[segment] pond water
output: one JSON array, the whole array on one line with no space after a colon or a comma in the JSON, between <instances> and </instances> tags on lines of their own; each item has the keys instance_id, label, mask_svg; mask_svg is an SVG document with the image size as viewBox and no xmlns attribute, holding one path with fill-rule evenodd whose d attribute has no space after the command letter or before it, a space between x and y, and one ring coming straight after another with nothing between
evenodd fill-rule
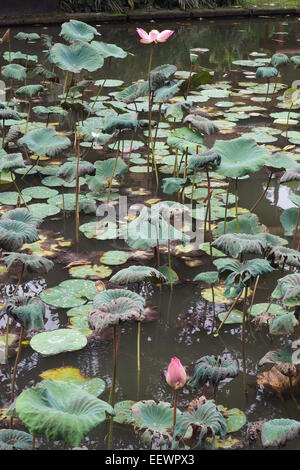
<instances>
[{"instance_id":1,"label":"pond water","mask_svg":"<svg viewBox=\"0 0 300 470\"><path fill-rule=\"evenodd\" d=\"M183 365L188 366L204 355L211 354L226 356L238 360L241 367L241 325L225 325L217 338L213 336L213 305L202 297L203 286L190 282L197 273L214 268L208 256L201 252L197 254L198 266L190 268L181 257L172 256L172 266L181 281L171 290L164 285L161 289L145 282L139 292L158 309L157 320L142 324L141 347L141 376L139 393L137 392L136 347L137 324L122 324L115 401L145 399L152 399L172 402L172 391L166 384L163 374L172 356L179 357ZM138 25L133 23L97 25L104 41L115 43L133 54L122 60L113 60L91 76L95 79L106 78L123 80L127 86L134 80L146 78L150 50L139 43L135 28L140 26L146 29L175 29L175 34L166 43L155 47L153 66L167 63L176 65L179 70L189 70L189 48L206 48L210 50L199 57L201 65L215 72L212 83L227 81L235 93L246 89L238 83L257 80L243 72L257 69L234 65L233 61L252 58L249 53L266 53L268 57L279 51L300 56L300 22L294 17L280 18L258 18L254 20L208 20L189 22L155 23ZM247 425L257 420L289 417L300 421L300 410L287 394L284 404L278 396L256 388L256 376L260 371L257 364L267 351L286 344L288 340L284 337L269 338L265 331L253 333L247 327L247 364L248 398L244 396L242 389L242 374L233 380L221 382L217 402L229 408L239 408L245 412L248 423L235 435L243 440L245 449L248 445L245 440ZM108 401L113 367L113 346L111 340L103 341L91 341L81 351L44 358L27 346L23 348L17 374L16 393L37 383L41 372L53 368L70 366L77 367L86 377L101 377L107 385L101 398ZM58 216L50 217L43 222L42 229L58 233L73 244L63 252L73 252L77 258L83 259L93 253L98 260L102 251L126 248L126 243L118 240L89 240L80 232L79 245L75 245L75 219L73 211L64 218L61 212ZM212 112L222 109L214 105L220 101L242 102L246 105L259 105L268 110L255 113L247 119L237 120L235 128L217 138L232 139L257 127L273 127L273 121L269 113L280 111L275 98L265 103L251 101L251 97L263 95L237 93L227 98L214 98L198 105ZM271 233L283 236L280 216L283 210L293 206L288 197L290 191L283 184L280 188L278 178L274 178L266 195L255 211L260 221ZM67 268L68 258L62 254L62 264L58 255L55 260L55 267L46 276L26 275L18 292L37 296L44 288L55 286L70 277ZM265 187L267 181L266 170L264 169L239 183L239 207L250 208ZM134 432L132 427L114 424L113 449L139 449L148 447ZM125 187L146 188L149 192L148 197L169 199L167 195L156 191L154 177L147 178L147 173L137 174L131 173L122 184L120 192L124 194ZM90 433L81 443L89 449L105 449L108 426L104 423ZM69 324L66 310L47 306L45 329L52 330ZM280 274L279 270L260 279L256 302L267 302ZM0 408L8 402L10 395L10 375L4 366L0 371ZM299 74L291 64L281 69L280 82L290 87ZM59 40L59 27L35 26L21 30L52 35L55 42ZM22 188L40 185L40 177L28 176L21 180L18 176L18 182ZM179 397L179 407L186 405L197 394L186 387ZM36 54L42 59L44 46L38 42L30 44L30 54ZM271 144L281 149L289 144L284 135L279 135L278 140ZM3 295L12 295L15 283L2 285ZM54 84L48 99L48 105L58 103ZM12 50L26 50L23 42L12 40ZM57 130L69 130L71 122L67 117ZM80 215L80 224L95 220L95 216ZM97 151L91 151L87 159L93 163L99 158ZM60 445L42 441L41 448L60 448ZM204 137L204 143L211 148L216 136ZM146 198L130 196L130 204L142 201ZM299 448L300 440L288 444L288 448ZM223 304L216 303L216 314L225 309ZM168 263L167 254L161 254L162 265ZM86 97L96 95L94 88L86 93ZM4 329L7 320L3 317L0 326ZM205 391L208 398L213 394L209 388ZM127 265L113 267L115 272ZM103 95L114 90L106 87ZM12 28L13 37L20 28ZM297 147L293 147L292 153L297 155ZM153 265L153 259L145 264ZM160 173L161 178L168 176ZM15 190L7 187L3 190Z\"/></svg>"}]
</instances>

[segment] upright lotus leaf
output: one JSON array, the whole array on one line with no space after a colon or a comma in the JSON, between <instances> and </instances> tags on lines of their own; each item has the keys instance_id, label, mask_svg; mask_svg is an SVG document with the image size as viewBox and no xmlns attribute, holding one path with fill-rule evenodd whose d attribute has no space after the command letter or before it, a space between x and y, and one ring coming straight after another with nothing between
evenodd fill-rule
<instances>
[{"instance_id":1,"label":"upright lotus leaf","mask_svg":"<svg viewBox=\"0 0 300 470\"><path fill-rule=\"evenodd\" d=\"M292 334L299 323L295 316L294 312L290 312L283 315L276 317L269 322L269 330L270 334L275 335L288 335Z\"/></svg>"},{"instance_id":2,"label":"upright lotus leaf","mask_svg":"<svg viewBox=\"0 0 300 470\"><path fill-rule=\"evenodd\" d=\"M298 208L294 207L290 207L290 208L284 210L280 217L280 221L282 225L284 230L284 234L287 236L293 236L296 226L298 215Z\"/></svg>"},{"instance_id":3,"label":"upright lotus leaf","mask_svg":"<svg viewBox=\"0 0 300 470\"><path fill-rule=\"evenodd\" d=\"M175 96L177 92L178 93L183 82L184 81L180 80L176 83L172 82L168 83L163 86L162 86L155 91L154 98L154 103L165 103Z\"/></svg>"},{"instance_id":4,"label":"upright lotus leaf","mask_svg":"<svg viewBox=\"0 0 300 470\"><path fill-rule=\"evenodd\" d=\"M228 271L232 273L226 277L226 288L224 292L225 296L231 297L236 295L242 291L247 282L256 277L268 273L272 272L274 270L268 261L264 259L253 259L240 263L239 261L226 258L221 258L214 261L214 263L217 267L218 271L221 273ZM233 288L234 292L230 292Z\"/></svg>"},{"instance_id":5,"label":"upright lotus leaf","mask_svg":"<svg viewBox=\"0 0 300 470\"><path fill-rule=\"evenodd\" d=\"M7 51L3 53L3 57L5 61L10 62L10 61L13 62L19 60L24 61L37 63L38 61L38 56L36 55L26 54L20 51L15 52L11 51L12 52Z\"/></svg>"},{"instance_id":6,"label":"upright lotus leaf","mask_svg":"<svg viewBox=\"0 0 300 470\"><path fill-rule=\"evenodd\" d=\"M299 163L292 158L287 155L283 153L278 153L270 155L265 164L266 167L270 168L273 172L287 170L295 169L295 168L299 167Z\"/></svg>"},{"instance_id":7,"label":"upright lotus leaf","mask_svg":"<svg viewBox=\"0 0 300 470\"><path fill-rule=\"evenodd\" d=\"M40 39L40 35L37 33L19 32L13 37L18 40L30 42L34 42Z\"/></svg>"},{"instance_id":8,"label":"upright lotus leaf","mask_svg":"<svg viewBox=\"0 0 300 470\"><path fill-rule=\"evenodd\" d=\"M25 168L25 165L22 154L20 153L7 154L6 152L4 153L1 152L0 157L0 172L9 171L20 168Z\"/></svg>"},{"instance_id":9,"label":"upright lotus leaf","mask_svg":"<svg viewBox=\"0 0 300 470\"><path fill-rule=\"evenodd\" d=\"M272 297L276 299L280 299L285 306L292 307L300 306L300 274L296 273L294 274L290 274L282 278L277 281L277 285L272 293Z\"/></svg>"},{"instance_id":10,"label":"upright lotus leaf","mask_svg":"<svg viewBox=\"0 0 300 470\"><path fill-rule=\"evenodd\" d=\"M140 82L134 83L128 87L119 92L115 93L115 98L120 101L127 103L132 102L138 99L138 98L146 96L149 92L149 82L147 81L142 81L144 82Z\"/></svg>"},{"instance_id":11,"label":"upright lotus leaf","mask_svg":"<svg viewBox=\"0 0 300 470\"><path fill-rule=\"evenodd\" d=\"M80 40L89 42L93 40L95 35L100 35L97 30L97 29L83 22L77 20L71 19L70 21L62 24L61 29L60 35L66 40L70 42L74 42Z\"/></svg>"},{"instance_id":12,"label":"upright lotus leaf","mask_svg":"<svg viewBox=\"0 0 300 470\"><path fill-rule=\"evenodd\" d=\"M142 438L148 442L152 442L153 439L158 438L162 443L166 438L171 439L171 433L173 422L173 409L169 403L163 402L156 403L154 400L143 400L134 404L131 409L131 415L134 427L140 432L142 432ZM176 413L177 419L181 412L177 409Z\"/></svg>"},{"instance_id":13,"label":"upright lotus leaf","mask_svg":"<svg viewBox=\"0 0 300 470\"><path fill-rule=\"evenodd\" d=\"M12 63L2 67L1 71L3 76L6 78L19 81L22 81L26 79L26 69L24 66L17 64Z\"/></svg>"},{"instance_id":14,"label":"upright lotus leaf","mask_svg":"<svg viewBox=\"0 0 300 470\"><path fill-rule=\"evenodd\" d=\"M47 304L60 308L68 308L77 307L85 304L89 300L93 300L97 292L93 281L88 280L74 279L72 280L67 280L60 283L59 285L52 288L49 288L41 292L40 296L41 300Z\"/></svg>"},{"instance_id":15,"label":"upright lotus leaf","mask_svg":"<svg viewBox=\"0 0 300 470\"><path fill-rule=\"evenodd\" d=\"M275 77L278 76L279 72L278 71L275 67L258 67L257 71L256 72L256 78L260 78L270 80L270 79Z\"/></svg>"},{"instance_id":16,"label":"upright lotus leaf","mask_svg":"<svg viewBox=\"0 0 300 470\"><path fill-rule=\"evenodd\" d=\"M296 67L294 68L298 68L300 65L300 56L298 55L296 56L292 56L290 59L291 63Z\"/></svg>"},{"instance_id":17,"label":"upright lotus leaf","mask_svg":"<svg viewBox=\"0 0 300 470\"><path fill-rule=\"evenodd\" d=\"M221 162L221 156L218 154L213 150L208 150L210 151L199 153L201 154L193 154L189 161L188 165L187 167L188 171L200 171L204 169L206 169L214 171L220 166Z\"/></svg>"},{"instance_id":18,"label":"upright lotus leaf","mask_svg":"<svg viewBox=\"0 0 300 470\"><path fill-rule=\"evenodd\" d=\"M54 156L69 147L71 143L67 137L59 136L52 127L47 128L43 128L35 130L29 132L22 138L18 141L20 145L26 145L29 150L33 152L39 156Z\"/></svg>"},{"instance_id":19,"label":"upright lotus leaf","mask_svg":"<svg viewBox=\"0 0 300 470\"><path fill-rule=\"evenodd\" d=\"M206 135L210 135L215 134L219 132L219 129L215 123L204 117L197 115L189 114L184 118L183 123L189 123L200 132Z\"/></svg>"},{"instance_id":20,"label":"upright lotus leaf","mask_svg":"<svg viewBox=\"0 0 300 470\"><path fill-rule=\"evenodd\" d=\"M95 309L89 314L88 321L91 328L99 332L109 327L113 326L118 325L125 322L142 321L144 320L143 309L133 300L130 298L121 296L110 301L103 303L100 307Z\"/></svg>"},{"instance_id":21,"label":"upright lotus leaf","mask_svg":"<svg viewBox=\"0 0 300 470\"><path fill-rule=\"evenodd\" d=\"M297 369L292 360L292 356L293 352L291 347L290 346L277 350L269 351L259 362L259 366L262 366L266 364L273 364L280 372L282 374L286 376L293 376L297 375Z\"/></svg>"},{"instance_id":22,"label":"upright lotus leaf","mask_svg":"<svg viewBox=\"0 0 300 470\"><path fill-rule=\"evenodd\" d=\"M172 148L176 148L182 152L186 152L187 148L190 151L196 151L199 146L201 147L203 143L203 139L201 135L197 132L191 129L186 127L182 127L174 130L168 137L167 141L167 145L168 145Z\"/></svg>"},{"instance_id":23,"label":"upright lotus leaf","mask_svg":"<svg viewBox=\"0 0 300 470\"><path fill-rule=\"evenodd\" d=\"M104 133L110 134L118 130L120 131L125 130L131 130L136 132L139 128L139 124L137 120L137 115L134 113L125 113L127 114L122 114L118 116L112 115L106 115L103 123L103 127ZM119 146L122 148L122 145Z\"/></svg>"},{"instance_id":24,"label":"upright lotus leaf","mask_svg":"<svg viewBox=\"0 0 300 470\"><path fill-rule=\"evenodd\" d=\"M115 158L108 158L107 160L101 161L96 162L94 166L95 166L96 170L96 175L100 176L104 176L106 178L110 178L114 168L114 176L118 176L123 177L128 171L128 166L123 160L119 158L116 164Z\"/></svg>"},{"instance_id":25,"label":"upright lotus leaf","mask_svg":"<svg viewBox=\"0 0 300 470\"><path fill-rule=\"evenodd\" d=\"M18 267L25 268L29 272L42 272L47 273L53 268L54 264L52 261L42 256L35 254L25 254L10 252L4 252L3 255L3 260L9 270L14 267Z\"/></svg>"},{"instance_id":26,"label":"upright lotus leaf","mask_svg":"<svg viewBox=\"0 0 300 470\"><path fill-rule=\"evenodd\" d=\"M122 59L126 57L127 57L127 52L118 46L114 44L111 44L100 41L94 41L90 44L96 49L97 52L105 58L113 57L114 58Z\"/></svg>"},{"instance_id":27,"label":"upright lotus leaf","mask_svg":"<svg viewBox=\"0 0 300 470\"><path fill-rule=\"evenodd\" d=\"M43 303L37 298L30 298L15 296L17 297L11 297L4 305L1 313L2 315L6 314L12 318L18 323L23 326L25 330L33 330L42 329L44 326L44 319L45 307Z\"/></svg>"},{"instance_id":28,"label":"upright lotus leaf","mask_svg":"<svg viewBox=\"0 0 300 470\"><path fill-rule=\"evenodd\" d=\"M4 120L8 119L12 119L17 120L21 119L21 117L19 113L14 109L6 106L0 108L0 119Z\"/></svg>"},{"instance_id":29,"label":"upright lotus leaf","mask_svg":"<svg viewBox=\"0 0 300 470\"><path fill-rule=\"evenodd\" d=\"M123 289L111 289L100 292L96 295L94 299L94 308L101 308L104 304L115 301L120 298L125 298L131 300L136 303L139 309L143 309L145 305L145 299L138 294L129 290Z\"/></svg>"},{"instance_id":30,"label":"upright lotus leaf","mask_svg":"<svg viewBox=\"0 0 300 470\"><path fill-rule=\"evenodd\" d=\"M79 41L69 46L59 43L54 44L49 51L49 60L58 67L63 70L73 73L79 73L83 70L86 70L90 72L94 72L103 66L104 59L93 46L86 42Z\"/></svg>"},{"instance_id":31,"label":"upright lotus leaf","mask_svg":"<svg viewBox=\"0 0 300 470\"><path fill-rule=\"evenodd\" d=\"M271 61L270 64L274 67L278 67L282 65L286 65L289 61L289 57L286 54L282 53L276 53L271 57Z\"/></svg>"},{"instance_id":32,"label":"upright lotus leaf","mask_svg":"<svg viewBox=\"0 0 300 470\"><path fill-rule=\"evenodd\" d=\"M32 440L33 440L31 435L25 432L14 429L0 429L0 450L32 450Z\"/></svg>"},{"instance_id":33,"label":"upright lotus leaf","mask_svg":"<svg viewBox=\"0 0 300 470\"><path fill-rule=\"evenodd\" d=\"M61 166L59 171L58 176L63 178L64 180L68 182L72 182L76 177L77 162L75 161L70 161L66 162ZM92 174L95 170L94 165L91 163L87 161L79 161L78 170L78 171L79 176L84 176L88 174Z\"/></svg>"},{"instance_id":34,"label":"upright lotus leaf","mask_svg":"<svg viewBox=\"0 0 300 470\"><path fill-rule=\"evenodd\" d=\"M219 237L213 242L212 246L224 252L228 255L235 258L239 257L242 254L246 254L246 253L258 255L263 255L268 248L276 250L276 249L280 250L283 244L287 244L286 240L274 235L266 233L253 235L244 233L235 234L237 233L228 233Z\"/></svg>"},{"instance_id":35,"label":"upright lotus leaf","mask_svg":"<svg viewBox=\"0 0 300 470\"><path fill-rule=\"evenodd\" d=\"M163 275L163 274L156 269L152 267L144 266L132 266L118 271L115 275L111 277L110 282L117 285L127 285L131 283L139 283L145 280L150 279L154 279L163 281L167 281Z\"/></svg>"},{"instance_id":36,"label":"upright lotus leaf","mask_svg":"<svg viewBox=\"0 0 300 470\"><path fill-rule=\"evenodd\" d=\"M30 344L32 349L44 356L49 356L56 355L62 353L80 350L86 346L87 342L86 336L82 334L79 330L73 329L58 329L37 334L31 339Z\"/></svg>"},{"instance_id":37,"label":"upright lotus leaf","mask_svg":"<svg viewBox=\"0 0 300 470\"><path fill-rule=\"evenodd\" d=\"M256 214L250 213L246 213L239 216L239 233L244 234L252 234L250 235L260 234L264 231L263 227L260 223L258 218ZM226 233L232 234L236 233L236 219L231 221L227 221L226 226ZM220 236L224 234L224 222L220 222L215 230L212 231L215 236Z\"/></svg>"},{"instance_id":38,"label":"upright lotus leaf","mask_svg":"<svg viewBox=\"0 0 300 470\"><path fill-rule=\"evenodd\" d=\"M300 268L300 251L292 249L278 245L279 246L272 247L267 253L267 259L274 264L280 267L282 267L286 265L295 267Z\"/></svg>"},{"instance_id":39,"label":"upright lotus leaf","mask_svg":"<svg viewBox=\"0 0 300 470\"><path fill-rule=\"evenodd\" d=\"M215 356L205 356L198 360L195 367L193 376L188 383L189 386L193 388L198 388L204 385L208 382L215 388L218 387L219 383L223 380L229 378L235 378L238 374L238 362L230 359L224 359L219 356Z\"/></svg>"},{"instance_id":40,"label":"upright lotus leaf","mask_svg":"<svg viewBox=\"0 0 300 470\"><path fill-rule=\"evenodd\" d=\"M67 111L58 106L47 106L49 107L39 105L32 108L34 112L35 113L39 115L56 115L64 117L69 113Z\"/></svg>"},{"instance_id":41,"label":"upright lotus leaf","mask_svg":"<svg viewBox=\"0 0 300 470\"><path fill-rule=\"evenodd\" d=\"M37 230L37 226L41 223L41 220L31 215L26 209L19 208L6 212L0 219L0 246L5 249L17 250L25 243L31 243L38 240L39 238Z\"/></svg>"},{"instance_id":42,"label":"upright lotus leaf","mask_svg":"<svg viewBox=\"0 0 300 470\"><path fill-rule=\"evenodd\" d=\"M206 400L203 404L199 404L196 409L192 409L188 412L183 413L177 418L172 443L172 449L177 451L180 441L182 441L186 435L189 428L191 428L192 432L191 440L194 444L193 449L197 450L201 448L207 437L212 437L213 442L216 436L224 438L228 431L226 421L212 400Z\"/></svg>"},{"instance_id":43,"label":"upright lotus leaf","mask_svg":"<svg viewBox=\"0 0 300 470\"><path fill-rule=\"evenodd\" d=\"M207 271L209 272L204 272L200 273L194 277L193 281L196 282L202 282L207 284L212 285L216 284L219 280L219 273L216 271Z\"/></svg>"},{"instance_id":44,"label":"upright lotus leaf","mask_svg":"<svg viewBox=\"0 0 300 470\"><path fill-rule=\"evenodd\" d=\"M22 96L22 95L30 98L41 93L45 91L45 89L42 85L36 84L37 85L31 84L33 85L29 85L23 86L19 88L15 91L15 94L18 96Z\"/></svg>"},{"instance_id":45,"label":"upright lotus leaf","mask_svg":"<svg viewBox=\"0 0 300 470\"><path fill-rule=\"evenodd\" d=\"M299 438L300 436L300 422L295 420L289 419L274 419L263 423L261 429L261 435L262 445L265 447L276 446L280 447L285 445L287 441Z\"/></svg>"},{"instance_id":46,"label":"upright lotus leaf","mask_svg":"<svg viewBox=\"0 0 300 470\"><path fill-rule=\"evenodd\" d=\"M106 414L114 415L113 408L107 403L95 397L87 392L77 385L60 381L45 380L34 387L24 390L18 397L16 401L16 411L18 416L32 434L36 436L42 437L50 441L61 441L72 446L78 446L86 434L101 423L106 420Z\"/></svg>"},{"instance_id":47,"label":"upright lotus leaf","mask_svg":"<svg viewBox=\"0 0 300 470\"><path fill-rule=\"evenodd\" d=\"M183 188L186 184L188 180L187 178L176 178L170 177L168 178L164 178L163 181L163 192L166 194L172 194L177 193L183 189Z\"/></svg>"},{"instance_id":48,"label":"upright lotus leaf","mask_svg":"<svg viewBox=\"0 0 300 470\"><path fill-rule=\"evenodd\" d=\"M231 140L220 140L216 142L213 148L217 154L221 156L221 164L217 171L224 176L232 178L239 178L253 173L261 169L265 163L268 157L268 152L266 148L257 145L255 140L251 138L241 137Z\"/></svg>"}]
</instances>

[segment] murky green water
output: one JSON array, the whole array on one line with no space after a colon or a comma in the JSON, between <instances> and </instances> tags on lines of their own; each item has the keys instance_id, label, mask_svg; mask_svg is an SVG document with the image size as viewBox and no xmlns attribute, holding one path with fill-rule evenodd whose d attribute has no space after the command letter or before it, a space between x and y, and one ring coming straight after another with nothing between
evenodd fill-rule
<instances>
[{"instance_id":1,"label":"murky green water","mask_svg":"<svg viewBox=\"0 0 300 470\"><path fill-rule=\"evenodd\" d=\"M205 354L221 354L241 361L241 326L225 326L220 336L215 339L211 334L213 323L212 305L201 298L201 288L188 282L201 270L205 271L211 266L207 255L200 256L201 265L195 268L188 268L180 258L173 259L173 267L184 283L179 283L172 292L164 286L161 291L146 284L142 293L159 310L158 320L142 325L141 360L142 365L140 399L172 400L172 394L163 377L163 372L173 355L179 357L184 365L189 365ZM209 52L201 56L201 64L216 71L214 80L223 79L232 81L234 87L243 77L240 69L231 64L234 59L248 59L248 54L254 51L265 52L270 56L277 50L293 51L294 55L300 54L300 23L297 18L271 19L260 18L255 20L201 21L183 23L155 24L156 29L175 28L175 34L167 43L156 47L153 66L168 63L177 65L179 69L187 70L189 66L188 50L195 47L208 48ZM249 423L262 418L288 417L300 420L300 411L288 397L284 406L278 397L256 389L257 361L269 350L284 342L281 338L271 341L264 332L251 335L248 328L247 337L247 370L250 395L245 399L242 390L242 375L232 381L221 383L218 401L229 408L238 407L245 411ZM108 386L101 398L108 400L112 369L113 356L112 341L89 343L87 347L78 352L44 358L32 351L30 347L24 348L17 375L17 392L39 381L39 374L44 370L56 367L71 366L78 367L86 376L103 378ZM145 77L148 61L148 50L139 43L135 30L136 24L101 25L102 40L114 42L135 55L121 61L113 61L110 68L107 64L93 76L97 78L119 78L130 84L132 80ZM117 382L116 401L137 398L136 349L136 325L124 325L122 329ZM291 207L287 190L274 180L265 199L256 210L260 220L273 233L283 235L279 217L283 208ZM249 208L266 185L266 172L262 171L239 185L239 206ZM22 288L25 293L37 294L47 286L51 287L68 278L68 271L57 263L55 267L45 278L37 277L32 280L25 279ZM144 444L136 437L131 427L114 425L113 449L143 448ZM99 252L124 246L123 242L87 240L81 233L78 251L80 257L84 258L84 253L91 251ZM66 219L58 218L44 222L42 228L60 232L65 238L74 240L75 221L69 214ZM90 449L106 449L105 436L108 428L103 423L82 442ZM68 324L65 311L47 307L46 329L50 330ZM275 284L277 273L260 282L256 302L265 302ZM0 372L0 406L4 405L10 398L10 384L8 372L4 367ZM273 121L260 115L238 123L246 130L254 125L267 126ZM291 65L282 70L281 82L290 85L299 75ZM58 27L41 27L28 27L28 31L51 34L57 41ZM138 187L148 185L144 174L141 178L132 176L128 184ZM180 406L185 405L194 395L185 390L180 397ZM41 56L43 47L39 44L31 44L29 53ZM24 187L41 183L38 177L25 178ZM2 286L3 292L13 294L13 285ZM16 41L12 45L13 51L22 48L21 43ZM81 223L91 221L93 217L81 216ZM97 159L97 153L90 153L89 160L93 162ZM288 447L299 448L299 441L293 441ZM275 145L280 146L287 145L282 137ZM246 425L239 434L245 438ZM225 308L219 304L216 308L217 313ZM151 30L153 23L141 26ZM162 261L167 264L167 256L162 254ZM210 137L206 141L210 146L213 141ZM48 443L42 443L43 448L50 447ZM6 321L2 320L0 326L4 327ZM273 102L266 107L275 107Z\"/></svg>"}]
</instances>

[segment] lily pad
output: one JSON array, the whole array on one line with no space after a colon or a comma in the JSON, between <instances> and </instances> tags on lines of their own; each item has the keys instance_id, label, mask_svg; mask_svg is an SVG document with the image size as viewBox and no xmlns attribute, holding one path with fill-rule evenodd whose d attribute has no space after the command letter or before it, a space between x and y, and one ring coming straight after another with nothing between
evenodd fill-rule
<instances>
[{"instance_id":1,"label":"lily pad","mask_svg":"<svg viewBox=\"0 0 300 470\"><path fill-rule=\"evenodd\" d=\"M49 331L37 334L32 338L30 342L30 346L37 352L45 356L50 356L55 355L61 353L80 350L86 346L87 342L87 338L77 330L69 329L59 329L57 330Z\"/></svg>"},{"instance_id":2,"label":"lily pad","mask_svg":"<svg viewBox=\"0 0 300 470\"><path fill-rule=\"evenodd\" d=\"M40 296L41 300L47 304L60 308L66 308L77 307L85 304L88 300L92 300L95 296L97 292L95 286L93 282L88 280L81 280L78 279L74 280L68 280L61 282L58 286L51 288L45 290L41 292Z\"/></svg>"}]
</instances>

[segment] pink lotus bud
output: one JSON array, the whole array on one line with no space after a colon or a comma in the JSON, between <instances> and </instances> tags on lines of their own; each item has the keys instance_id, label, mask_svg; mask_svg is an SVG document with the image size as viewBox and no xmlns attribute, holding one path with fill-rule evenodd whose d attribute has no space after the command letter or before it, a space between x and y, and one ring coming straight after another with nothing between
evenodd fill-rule
<instances>
[{"instance_id":1,"label":"pink lotus bud","mask_svg":"<svg viewBox=\"0 0 300 470\"><path fill-rule=\"evenodd\" d=\"M180 361L177 357L173 357L171 360L170 364L169 364L166 376L166 380L169 386L175 390L182 388L185 384L187 380L187 376L185 370Z\"/></svg>"}]
</instances>

